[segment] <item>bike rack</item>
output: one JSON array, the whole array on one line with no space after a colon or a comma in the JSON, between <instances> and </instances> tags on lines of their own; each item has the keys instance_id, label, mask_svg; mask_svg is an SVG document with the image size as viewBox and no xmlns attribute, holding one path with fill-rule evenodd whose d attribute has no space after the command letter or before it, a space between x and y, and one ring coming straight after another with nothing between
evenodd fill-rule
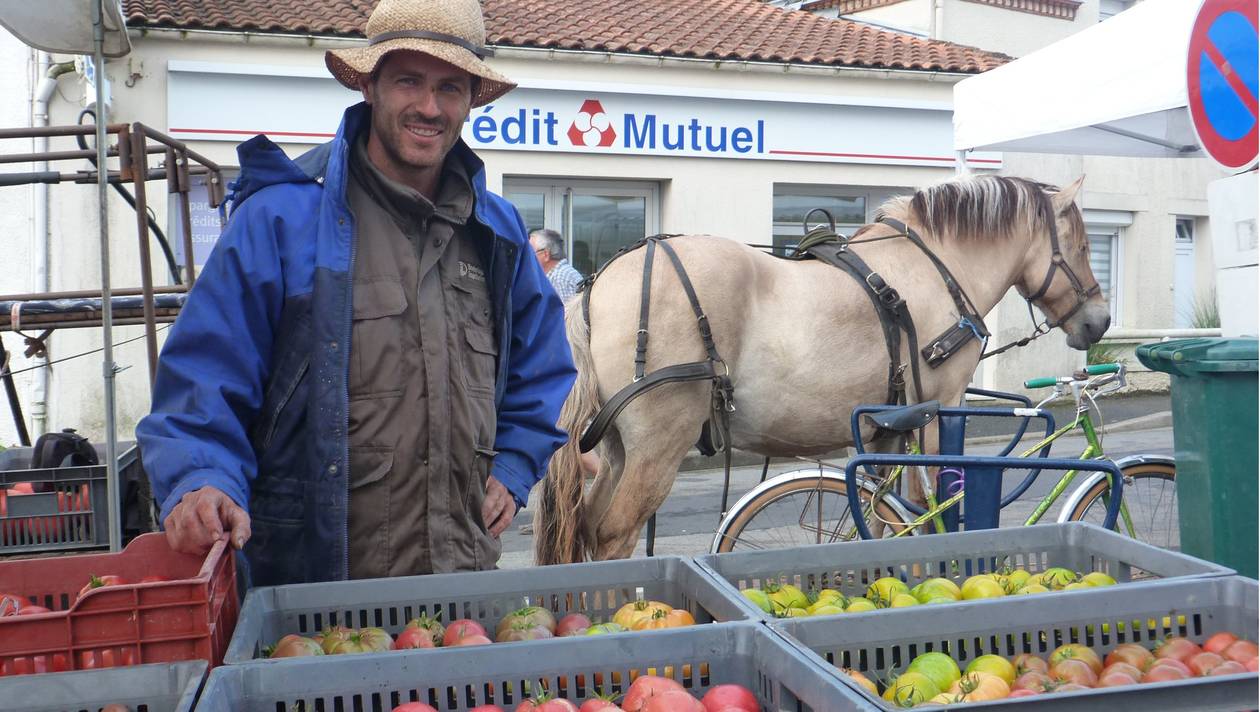
<instances>
[{"instance_id":1,"label":"bike rack","mask_svg":"<svg viewBox=\"0 0 1260 712\"><path fill-rule=\"evenodd\" d=\"M973 481L984 480L987 488L1000 492L1001 477L1007 469L1023 469L1028 467L1028 458L948 455L869 454L853 457L845 466L845 477L847 482L859 483L858 467L894 466L898 465L948 467L970 470L964 502L971 493ZM1123 485L1121 472L1114 462L1107 460L1086 460L1046 458L1038 460L1039 470L1071 470L1104 472L1110 474L1111 496L1102 526L1106 529L1113 529L1119 514ZM991 507L994 497L972 503L976 509L974 519L970 506L964 516L958 518L959 522L968 524L968 530L997 528L997 521L1001 506ZM861 512L863 508L859 495L861 487L846 487L851 512ZM854 516L855 526L863 539L873 539L872 535L863 517Z\"/></svg>"}]
</instances>

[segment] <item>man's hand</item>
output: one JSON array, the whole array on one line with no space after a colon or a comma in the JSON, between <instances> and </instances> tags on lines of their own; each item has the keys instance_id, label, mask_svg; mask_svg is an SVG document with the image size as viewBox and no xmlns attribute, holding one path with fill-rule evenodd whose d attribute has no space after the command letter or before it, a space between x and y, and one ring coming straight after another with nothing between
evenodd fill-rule
<instances>
[{"instance_id":1,"label":"man's hand","mask_svg":"<svg viewBox=\"0 0 1260 712\"><path fill-rule=\"evenodd\" d=\"M240 550L251 536L250 516L228 496L216 488L208 486L185 494L164 521L168 542L174 550L185 553L201 555L209 551L215 542L224 537L225 530L229 533L231 545Z\"/></svg>"},{"instance_id":2,"label":"man's hand","mask_svg":"<svg viewBox=\"0 0 1260 712\"><path fill-rule=\"evenodd\" d=\"M483 501L482 512L483 520L486 524L489 533L497 539L511 523L517 511L516 504L506 487L491 475L487 480L485 497Z\"/></svg>"}]
</instances>

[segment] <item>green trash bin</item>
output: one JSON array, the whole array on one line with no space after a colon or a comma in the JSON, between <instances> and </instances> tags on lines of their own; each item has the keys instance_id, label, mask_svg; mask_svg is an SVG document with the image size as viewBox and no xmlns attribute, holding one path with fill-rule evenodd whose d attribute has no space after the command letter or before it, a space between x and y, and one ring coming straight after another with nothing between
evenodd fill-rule
<instances>
[{"instance_id":1,"label":"green trash bin","mask_svg":"<svg viewBox=\"0 0 1260 712\"><path fill-rule=\"evenodd\" d=\"M1136 351L1137 358L1150 369L1170 374L1181 545L1184 553L1224 565L1254 579L1257 575L1257 481L1260 474L1257 458L1257 365L1258 343L1256 338L1197 338L1142 345Z\"/></svg>"}]
</instances>

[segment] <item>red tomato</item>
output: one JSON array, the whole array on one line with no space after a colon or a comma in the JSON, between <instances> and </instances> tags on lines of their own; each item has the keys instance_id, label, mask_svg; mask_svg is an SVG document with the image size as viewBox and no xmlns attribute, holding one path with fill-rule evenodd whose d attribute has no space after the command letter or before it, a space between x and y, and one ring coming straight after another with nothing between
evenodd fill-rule
<instances>
[{"instance_id":1,"label":"red tomato","mask_svg":"<svg viewBox=\"0 0 1260 712\"><path fill-rule=\"evenodd\" d=\"M88 583L78 593L79 599L94 589L108 586L121 585L128 583L122 577L114 575L99 576L91 575Z\"/></svg>"},{"instance_id":2,"label":"red tomato","mask_svg":"<svg viewBox=\"0 0 1260 712\"><path fill-rule=\"evenodd\" d=\"M1070 683L1075 683L1091 687L1097 682L1098 676L1088 663L1083 660L1074 658L1069 658L1058 661L1051 669L1050 674L1055 679Z\"/></svg>"},{"instance_id":3,"label":"red tomato","mask_svg":"<svg viewBox=\"0 0 1260 712\"><path fill-rule=\"evenodd\" d=\"M1096 675L1101 672L1103 665L1101 658L1090 648L1082 644L1065 644L1054 650L1049 657L1049 662L1052 668L1061 661L1071 659L1079 660L1086 663Z\"/></svg>"},{"instance_id":4,"label":"red tomato","mask_svg":"<svg viewBox=\"0 0 1260 712\"><path fill-rule=\"evenodd\" d=\"M706 712L705 706L689 693L684 690L669 690L649 698L643 708L643 712Z\"/></svg>"},{"instance_id":5,"label":"red tomato","mask_svg":"<svg viewBox=\"0 0 1260 712\"><path fill-rule=\"evenodd\" d=\"M1206 676L1214 676L1238 674L1242 674L1248 672L1247 668L1242 664L1235 661L1224 661L1210 670Z\"/></svg>"},{"instance_id":6,"label":"red tomato","mask_svg":"<svg viewBox=\"0 0 1260 712\"><path fill-rule=\"evenodd\" d=\"M579 613L573 613L565 616L560 619L557 624L554 632L556 637L561 637L579 635L585 634L586 631L592 624L590 620L586 615Z\"/></svg>"},{"instance_id":7,"label":"red tomato","mask_svg":"<svg viewBox=\"0 0 1260 712\"><path fill-rule=\"evenodd\" d=\"M439 712L435 708L426 704L418 702L408 702L393 708L392 712Z\"/></svg>"},{"instance_id":8,"label":"red tomato","mask_svg":"<svg viewBox=\"0 0 1260 712\"><path fill-rule=\"evenodd\" d=\"M1259 655L1256 643L1240 639L1230 644L1224 651L1222 655L1225 659L1243 663L1255 658Z\"/></svg>"},{"instance_id":9,"label":"red tomato","mask_svg":"<svg viewBox=\"0 0 1260 712\"><path fill-rule=\"evenodd\" d=\"M1260 658L1253 658L1244 663L1245 669L1249 672L1256 672L1260 671Z\"/></svg>"},{"instance_id":10,"label":"red tomato","mask_svg":"<svg viewBox=\"0 0 1260 712\"><path fill-rule=\"evenodd\" d=\"M486 630L478 622L468 619L460 619L452 622L446 629L443 638L443 645L448 646L455 645L461 638L473 635L486 636Z\"/></svg>"},{"instance_id":11,"label":"red tomato","mask_svg":"<svg viewBox=\"0 0 1260 712\"><path fill-rule=\"evenodd\" d=\"M1205 651L1197 654L1188 659L1186 663L1195 676L1205 676L1211 669L1224 662L1224 658L1217 654Z\"/></svg>"},{"instance_id":12,"label":"red tomato","mask_svg":"<svg viewBox=\"0 0 1260 712\"><path fill-rule=\"evenodd\" d=\"M452 644L452 647L487 645L492 643L492 641L484 635L474 634L460 638Z\"/></svg>"},{"instance_id":13,"label":"red tomato","mask_svg":"<svg viewBox=\"0 0 1260 712\"><path fill-rule=\"evenodd\" d=\"M1099 688L1134 685L1138 683L1138 678L1119 670L1107 672L1100 676L1096 685Z\"/></svg>"},{"instance_id":14,"label":"red tomato","mask_svg":"<svg viewBox=\"0 0 1260 712\"><path fill-rule=\"evenodd\" d=\"M1092 688L1076 683L1064 683L1054 688L1053 692L1064 692L1088 690Z\"/></svg>"},{"instance_id":15,"label":"red tomato","mask_svg":"<svg viewBox=\"0 0 1260 712\"><path fill-rule=\"evenodd\" d=\"M319 641L294 634L290 634L279 640L268 657L273 658L315 656L326 654Z\"/></svg>"},{"instance_id":16,"label":"red tomato","mask_svg":"<svg viewBox=\"0 0 1260 712\"><path fill-rule=\"evenodd\" d=\"M18 616L34 615L52 612L51 610L42 606L32 605L34 604L29 604L22 607L17 613Z\"/></svg>"},{"instance_id":17,"label":"red tomato","mask_svg":"<svg viewBox=\"0 0 1260 712\"><path fill-rule=\"evenodd\" d=\"M1019 676L1011 685L1012 691L1023 690L1028 690L1039 693L1044 691L1049 687L1054 687L1054 679L1045 673L1034 670L1031 670Z\"/></svg>"},{"instance_id":18,"label":"red tomato","mask_svg":"<svg viewBox=\"0 0 1260 712\"><path fill-rule=\"evenodd\" d=\"M1171 637L1164 640L1154 651L1155 657L1160 659L1173 658L1184 662L1203 650L1187 639L1179 637Z\"/></svg>"},{"instance_id":19,"label":"red tomato","mask_svg":"<svg viewBox=\"0 0 1260 712\"><path fill-rule=\"evenodd\" d=\"M737 684L727 684L713 687L704 695L701 701L706 712L713 712L724 707L740 708L749 712L760 712L760 706L756 697L749 689Z\"/></svg>"},{"instance_id":20,"label":"red tomato","mask_svg":"<svg viewBox=\"0 0 1260 712\"><path fill-rule=\"evenodd\" d=\"M586 700L579 708L579 712L600 712L604 711L613 712L623 712L611 699L597 698Z\"/></svg>"},{"instance_id":21,"label":"red tomato","mask_svg":"<svg viewBox=\"0 0 1260 712\"><path fill-rule=\"evenodd\" d=\"M503 712L502 708L496 705L486 704L471 709L470 712Z\"/></svg>"},{"instance_id":22,"label":"red tomato","mask_svg":"<svg viewBox=\"0 0 1260 712\"><path fill-rule=\"evenodd\" d=\"M1190 673L1184 669L1184 665L1179 666L1164 664L1156 664L1144 673L1141 682L1145 683L1187 679L1191 677Z\"/></svg>"},{"instance_id":23,"label":"red tomato","mask_svg":"<svg viewBox=\"0 0 1260 712\"><path fill-rule=\"evenodd\" d=\"M1108 667L1118 662L1123 662L1133 666L1139 670L1143 670L1155 660L1153 654L1143 646L1133 643L1126 643L1118 646L1108 653L1104 661Z\"/></svg>"},{"instance_id":24,"label":"red tomato","mask_svg":"<svg viewBox=\"0 0 1260 712\"><path fill-rule=\"evenodd\" d=\"M536 707L537 712L579 712L578 707L571 702L565 699L556 698L544 702Z\"/></svg>"},{"instance_id":25,"label":"red tomato","mask_svg":"<svg viewBox=\"0 0 1260 712\"><path fill-rule=\"evenodd\" d=\"M648 675L638 677L632 683L623 700L621 705L625 712L642 712L648 700L652 697L671 690L686 691L681 684L672 679Z\"/></svg>"},{"instance_id":26,"label":"red tomato","mask_svg":"<svg viewBox=\"0 0 1260 712\"><path fill-rule=\"evenodd\" d=\"M425 629L417 627L408 627L403 630L393 642L392 647L395 650L426 648L431 648L435 647L434 641L429 631Z\"/></svg>"},{"instance_id":27,"label":"red tomato","mask_svg":"<svg viewBox=\"0 0 1260 712\"><path fill-rule=\"evenodd\" d=\"M1032 689L1028 689L1024 689L1014 690L1006 697L1011 698L1018 698L1035 696L1039 694L1038 692Z\"/></svg>"},{"instance_id":28,"label":"red tomato","mask_svg":"<svg viewBox=\"0 0 1260 712\"><path fill-rule=\"evenodd\" d=\"M1185 674L1186 677L1190 677L1193 674L1189 667L1183 662L1174 658L1164 658L1162 659L1157 659L1151 666L1147 668L1147 672L1151 671L1158 667L1171 667Z\"/></svg>"},{"instance_id":29,"label":"red tomato","mask_svg":"<svg viewBox=\"0 0 1260 712\"><path fill-rule=\"evenodd\" d=\"M419 628L428 632L433 642L435 647L442 644L445 632L445 628L440 622L440 611L439 614L434 616L422 615L409 621L406 626L408 628Z\"/></svg>"},{"instance_id":30,"label":"red tomato","mask_svg":"<svg viewBox=\"0 0 1260 712\"><path fill-rule=\"evenodd\" d=\"M1044 673L1048 673L1049 665L1045 660L1034 654L1021 654L1013 658L1011 662L1015 667L1018 675L1034 671Z\"/></svg>"},{"instance_id":31,"label":"red tomato","mask_svg":"<svg viewBox=\"0 0 1260 712\"><path fill-rule=\"evenodd\" d=\"M1130 664L1122 662L1117 662L1111 664L1104 668L1103 673L1104 675L1115 672L1120 672L1128 675L1136 681L1141 677L1142 671L1138 668Z\"/></svg>"},{"instance_id":32,"label":"red tomato","mask_svg":"<svg viewBox=\"0 0 1260 712\"><path fill-rule=\"evenodd\" d=\"M1219 655L1234 642L1238 640L1237 636L1229 632L1220 632L1208 638L1202 646L1204 651L1218 654Z\"/></svg>"}]
</instances>

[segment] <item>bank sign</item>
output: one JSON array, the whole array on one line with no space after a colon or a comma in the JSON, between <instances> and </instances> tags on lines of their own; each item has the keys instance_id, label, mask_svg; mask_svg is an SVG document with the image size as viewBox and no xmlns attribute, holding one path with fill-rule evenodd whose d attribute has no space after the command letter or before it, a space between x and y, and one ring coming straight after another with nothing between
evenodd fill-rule
<instances>
[{"instance_id":1,"label":"bank sign","mask_svg":"<svg viewBox=\"0 0 1260 712\"><path fill-rule=\"evenodd\" d=\"M471 110L461 135L475 149L730 159L952 166L952 109L948 104L877 97L836 97L792 95L784 93L719 91L674 87L529 80L492 104ZM262 132L283 143L317 143L332 136L343 109L359 98L317 70L171 61L168 79L169 132L179 139L240 141ZM979 152L967 157L974 167L1000 168L1000 154Z\"/></svg>"}]
</instances>

